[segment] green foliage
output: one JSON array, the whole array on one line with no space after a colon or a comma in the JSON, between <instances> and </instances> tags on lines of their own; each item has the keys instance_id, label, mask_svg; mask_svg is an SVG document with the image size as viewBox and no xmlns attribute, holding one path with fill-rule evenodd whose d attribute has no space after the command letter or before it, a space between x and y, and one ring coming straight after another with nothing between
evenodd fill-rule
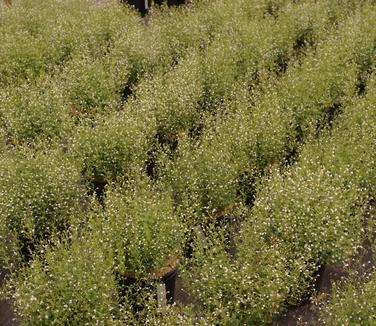
<instances>
[{"instance_id":1,"label":"green foliage","mask_svg":"<svg viewBox=\"0 0 376 326\"><path fill-rule=\"evenodd\" d=\"M366 277L355 277L340 284L335 284L331 296L320 303L325 305L321 308L320 315L320 320L327 325L336 325L340 324L353 325L374 325L376 317L375 310L376 298L374 294L376 289L375 276L375 271L372 274Z\"/></svg>"},{"instance_id":2,"label":"green foliage","mask_svg":"<svg viewBox=\"0 0 376 326\"><path fill-rule=\"evenodd\" d=\"M145 162L147 158L147 152L151 145L151 138L154 133L153 121L142 121L130 112L116 112L96 126L80 126L76 132L70 143L72 150L72 154L78 161L81 165L84 176L90 180L99 179L103 179L110 181L126 176L131 167L135 165L139 166Z\"/></svg>"},{"instance_id":3,"label":"green foliage","mask_svg":"<svg viewBox=\"0 0 376 326\"><path fill-rule=\"evenodd\" d=\"M144 78L137 87L135 91L136 95L136 99L125 106L125 110L130 106L134 108L137 112L151 114L156 122L157 136L161 142L167 142L172 139L176 138L179 132L184 132L194 128L200 121L199 103L203 92L203 88L201 74L201 62L197 53L193 52L188 54L181 62L165 74L157 74L150 78Z\"/></svg>"},{"instance_id":4,"label":"green foliage","mask_svg":"<svg viewBox=\"0 0 376 326\"><path fill-rule=\"evenodd\" d=\"M14 302L15 309L21 321L20 325L55 325L112 324L112 319L116 306L116 299L118 294L116 288L115 278L112 272L112 252L105 247L104 235L99 229L94 232L83 235L76 232L69 238L64 238L60 241L54 243L53 247L46 247L43 255L35 257L29 266L25 266L15 274L11 275L9 286L15 286L15 291L10 294Z\"/></svg>"},{"instance_id":5,"label":"green foliage","mask_svg":"<svg viewBox=\"0 0 376 326\"><path fill-rule=\"evenodd\" d=\"M271 246L266 246L250 231L243 236L244 242L239 244L239 253L234 261L224 249L223 238L218 237L218 231L207 239L209 243L205 246L197 244L195 253L188 270L183 271L183 277L186 285L198 300L203 313L210 323L218 323L225 325L266 324L270 322L275 314L283 310L286 304L286 297L290 295L291 303L309 289L312 279L310 275L314 266L297 255L293 255L289 246L276 242Z\"/></svg>"},{"instance_id":6,"label":"green foliage","mask_svg":"<svg viewBox=\"0 0 376 326\"><path fill-rule=\"evenodd\" d=\"M194 209L196 217L200 219L202 213L209 213L224 209L228 206L233 204L237 201L238 195L238 184L241 172L247 168L247 162L245 156L236 144L237 140L236 136L228 125L226 129L222 129L220 123L212 129L207 130L201 135L200 142L196 143L191 143L188 137L180 138L179 150L172 166L171 175L167 176L173 186L179 204L186 208L189 207Z\"/></svg>"},{"instance_id":7,"label":"green foliage","mask_svg":"<svg viewBox=\"0 0 376 326\"><path fill-rule=\"evenodd\" d=\"M297 249L308 251L322 263L339 260L352 254L360 243L362 227L361 218L363 212L361 190L354 185L344 186L345 178L340 174L334 176L324 168L317 168L312 171L297 166L292 173L282 177L277 174L272 178L269 185L259 194L253 210L255 227L260 227L260 232L267 242L272 243L275 238L294 244ZM345 170L344 174L350 172Z\"/></svg>"},{"instance_id":8,"label":"green foliage","mask_svg":"<svg viewBox=\"0 0 376 326\"><path fill-rule=\"evenodd\" d=\"M174 211L171 192L167 190L160 191L157 186L151 186L145 176L137 179L125 188L117 187L106 192L105 207L103 214L104 223L108 233L107 237L113 247L115 254L115 271L123 275L127 272L136 273L136 275L146 276L146 273L156 272L168 263L174 263L181 253L182 237L184 231L178 217Z\"/></svg>"},{"instance_id":9,"label":"green foliage","mask_svg":"<svg viewBox=\"0 0 376 326\"><path fill-rule=\"evenodd\" d=\"M75 165L58 151L51 151L44 153L39 153L8 151L3 154L1 158L0 181L1 197L0 204L1 244L1 254L7 263L20 256L19 250L25 245L30 245L30 250L56 233L62 232L68 228L71 220L78 215L82 204L82 196L79 182L80 178L78 169Z\"/></svg>"},{"instance_id":10,"label":"green foliage","mask_svg":"<svg viewBox=\"0 0 376 326\"><path fill-rule=\"evenodd\" d=\"M118 58L115 56L109 55L100 59L94 59L90 57L83 57L73 58L65 67L62 76L62 83L65 95L72 115L77 117L86 116L90 117L97 113L113 110L120 106L121 95L128 79L128 67L127 60L123 58Z\"/></svg>"},{"instance_id":11,"label":"green foliage","mask_svg":"<svg viewBox=\"0 0 376 326\"><path fill-rule=\"evenodd\" d=\"M67 105L66 106L61 92L54 81L49 78L45 78L33 83L23 83L16 87L8 87L1 90L0 98L1 98L0 112L2 128L6 132L7 142L16 145L27 145L62 140L66 137L69 131L72 126Z\"/></svg>"},{"instance_id":12,"label":"green foliage","mask_svg":"<svg viewBox=\"0 0 376 326\"><path fill-rule=\"evenodd\" d=\"M136 325L140 324L223 325L268 324L289 306L310 298L319 265L342 261L357 252L366 235L365 208L376 197L375 32L375 1L371 0L248 0L196 0L183 7L154 7L144 20L134 11L114 1L98 4L94 1L14 0L11 8L0 5L0 221L1 259L12 272L8 284L8 297L13 298L20 324L95 324ZM194 307L171 306L162 313L152 288L162 267L176 262L186 245L193 242L193 255L182 268L185 286L196 301ZM336 314L342 323L370 323L373 283L372 276L363 288L350 284L337 290L324 311L327 323L334 324ZM88 193L99 182L107 185L100 203L93 197L88 205ZM137 276L140 282L128 288L121 282L127 275ZM358 314L350 311L356 296L361 304ZM203 227L203 234L195 236L197 224ZM137 291L143 282L151 287Z\"/></svg>"},{"instance_id":13,"label":"green foliage","mask_svg":"<svg viewBox=\"0 0 376 326\"><path fill-rule=\"evenodd\" d=\"M41 73L53 71L56 65L61 65L66 63L74 53L84 52L96 57L105 54L122 31L128 31L138 27L139 22L129 11L114 3L98 7L94 2L84 1L64 1L58 2L51 0L35 3L35 1L25 0L15 2L10 10L1 11L0 39L2 46L0 52L0 59L1 85L12 84L19 81L38 77Z\"/></svg>"}]
</instances>

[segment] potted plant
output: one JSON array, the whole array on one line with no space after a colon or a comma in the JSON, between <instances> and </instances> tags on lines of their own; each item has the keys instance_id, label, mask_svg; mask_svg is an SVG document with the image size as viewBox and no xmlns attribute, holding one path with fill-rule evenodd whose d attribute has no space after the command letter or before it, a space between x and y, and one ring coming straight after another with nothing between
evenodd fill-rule
<instances>
[{"instance_id":1,"label":"potted plant","mask_svg":"<svg viewBox=\"0 0 376 326\"><path fill-rule=\"evenodd\" d=\"M122 296L131 295L136 289L132 285L137 283L146 286L152 286L157 282L165 283L168 302L172 303L174 299L174 291L177 269L182 246L183 229L178 216L174 210L171 191L166 190L162 191L158 185L151 185L147 177L136 177L132 181L107 191L103 213L103 218L110 233L109 237L114 253L114 270L120 286Z\"/></svg>"},{"instance_id":2,"label":"potted plant","mask_svg":"<svg viewBox=\"0 0 376 326\"><path fill-rule=\"evenodd\" d=\"M43 254L37 254L31 262L8 276L5 291L8 298L12 300L12 304L15 311L17 324L24 325L85 325L89 324L112 325L114 317L119 308L116 281L112 271L112 252L106 245L103 230L92 223L88 223L83 229L73 228L71 235L66 234L59 239L55 238L47 245L43 246Z\"/></svg>"},{"instance_id":3,"label":"potted plant","mask_svg":"<svg viewBox=\"0 0 376 326\"><path fill-rule=\"evenodd\" d=\"M71 152L81 165L83 174L91 190L96 192L101 198L106 184L114 181L118 178L126 178L132 166L136 165L142 166L147 159L147 153L151 143L150 139L153 132L153 121L146 119L142 119L131 112L119 112L111 115L106 119L95 126L83 126L78 129L71 142Z\"/></svg>"},{"instance_id":4,"label":"potted plant","mask_svg":"<svg viewBox=\"0 0 376 326\"><path fill-rule=\"evenodd\" d=\"M236 209L242 201L242 197L239 191L239 182L241 174L248 163L244 152L237 144L238 139L233 134L231 128L226 129L214 125L204 130L198 141L192 141L188 135L182 135L176 156L172 161L161 157L160 174L165 183L170 183L174 191L174 201L177 211L181 212L185 224L187 228L185 253L185 257L191 257L195 237L204 239L205 235L211 228L228 231L228 249L231 245L231 233L234 225L233 220L236 216L240 216Z\"/></svg>"},{"instance_id":5,"label":"potted plant","mask_svg":"<svg viewBox=\"0 0 376 326\"><path fill-rule=\"evenodd\" d=\"M236 239L239 251L235 258L229 255L223 243L223 237L218 237L218 232L208 233L207 238L207 243L205 247L198 244L191 259L189 268L182 269L182 277L183 283L188 291L196 300L199 314L208 319L208 324L249 325L262 325L271 323L274 316L284 309L287 297L297 295L308 286L306 278L309 267L300 259L294 257L289 246L281 242L276 241L272 247L268 247L259 240L252 231L246 230Z\"/></svg>"},{"instance_id":6,"label":"potted plant","mask_svg":"<svg viewBox=\"0 0 376 326\"><path fill-rule=\"evenodd\" d=\"M16 150L5 151L0 160L0 190L1 194L0 207L0 239L1 243L0 250L1 259L7 264L20 260L26 261L31 258L37 247L56 233L67 230L72 220L82 208L82 199L80 185L80 175L77 166L73 163L58 150L50 150L45 153Z\"/></svg>"},{"instance_id":7,"label":"potted plant","mask_svg":"<svg viewBox=\"0 0 376 326\"><path fill-rule=\"evenodd\" d=\"M142 80L136 89L136 98L133 104L136 110L142 110L147 112L151 112L156 122L156 142L160 145L168 147L172 153L176 149L179 139L179 134L197 128L197 125L200 120L199 104L203 91L203 87L199 54L195 51L189 51L189 54L180 59L180 62L167 72L160 72L153 75Z\"/></svg>"},{"instance_id":8,"label":"potted plant","mask_svg":"<svg viewBox=\"0 0 376 326\"><path fill-rule=\"evenodd\" d=\"M55 141L64 139L73 125L73 121L69 118L68 109L63 100L61 91L58 87L55 80L50 77L42 77L32 82L21 82L16 86L10 86L2 88L0 92L0 100L2 104L1 113L2 117L1 122L1 126L5 131L9 143L16 145L25 145L34 146L43 143L51 143Z\"/></svg>"}]
</instances>

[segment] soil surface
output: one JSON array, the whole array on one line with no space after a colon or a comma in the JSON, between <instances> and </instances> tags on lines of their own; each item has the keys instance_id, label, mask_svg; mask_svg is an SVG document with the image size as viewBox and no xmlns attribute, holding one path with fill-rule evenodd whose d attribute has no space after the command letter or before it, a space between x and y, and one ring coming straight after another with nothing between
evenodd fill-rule
<instances>
[{"instance_id":1,"label":"soil surface","mask_svg":"<svg viewBox=\"0 0 376 326\"><path fill-rule=\"evenodd\" d=\"M4 300L0 300L0 326L15 326L16 324L14 321L15 315L14 315L12 307L9 301ZM3 282L6 273L4 269L0 269L0 289Z\"/></svg>"}]
</instances>

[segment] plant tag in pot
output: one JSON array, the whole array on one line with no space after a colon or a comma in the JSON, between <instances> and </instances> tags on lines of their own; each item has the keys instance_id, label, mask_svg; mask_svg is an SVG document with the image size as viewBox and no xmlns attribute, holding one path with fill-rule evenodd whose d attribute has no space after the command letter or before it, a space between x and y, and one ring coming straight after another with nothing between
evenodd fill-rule
<instances>
[{"instance_id":1,"label":"plant tag in pot","mask_svg":"<svg viewBox=\"0 0 376 326\"><path fill-rule=\"evenodd\" d=\"M157 285L157 296L158 306L161 310L165 310L166 306L167 306L166 291L166 286L164 283L160 283L158 284Z\"/></svg>"},{"instance_id":2,"label":"plant tag in pot","mask_svg":"<svg viewBox=\"0 0 376 326\"><path fill-rule=\"evenodd\" d=\"M205 236L201 226L196 226L194 229L198 237L198 238L202 244L203 246L207 246L207 240Z\"/></svg>"}]
</instances>

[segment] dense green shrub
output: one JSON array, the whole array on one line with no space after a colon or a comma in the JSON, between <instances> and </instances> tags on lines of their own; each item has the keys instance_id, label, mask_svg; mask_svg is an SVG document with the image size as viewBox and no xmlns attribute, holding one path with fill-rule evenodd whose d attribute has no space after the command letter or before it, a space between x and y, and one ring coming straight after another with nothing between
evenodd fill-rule
<instances>
[{"instance_id":1,"label":"dense green shrub","mask_svg":"<svg viewBox=\"0 0 376 326\"><path fill-rule=\"evenodd\" d=\"M181 324L222 325L267 324L288 306L311 297L319 265L340 261L357 252L365 237L364 207L376 197L375 114L375 4L373 0L305 0L299 1L277 0L195 0L188 6L176 8L153 8L145 21L127 7L114 3L97 5L94 1L47 1L15 0L11 9L0 5L0 154L0 254L8 267L24 258L30 262L10 277L9 287L21 324ZM191 263L184 270L184 282L196 300L195 308L168 307L162 315L152 288L137 292L138 284L156 282L155 272L180 256L182 242L193 242ZM337 291L324 311L327 323L334 324L335 315L344 323L357 323L353 318L363 318L364 324L371 315L373 281L371 276L366 286L357 288L351 284ZM96 183L109 184L100 204L87 205L86 192ZM125 291L122 279L128 275L143 278L135 287L137 299ZM358 315L349 310L357 295L362 306ZM230 212L225 224L207 221ZM49 149L57 144L64 147L64 152ZM200 223L203 233L191 229ZM135 299L142 311L135 311ZM152 180L138 174L149 173Z\"/></svg>"},{"instance_id":2,"label":"dense green shrub","mask_svg":"<svg viewBox=\"0 0 376 326\"><path fill-rule=\"evenodd\" d=\"M241 248L235 261L230 257L224 248L223 241L216 230L213 236L207 238L207 245L196 244L196 250L189 268L183 271L183 277L184 283L198 301L201 312L208 320L209 324L232 325L255 324L266 324L271 321L274 315L283 310L286 304L286 297L290 294L292 302L308 290L312 281L311 272L315 268L313 263L305 261L306 256L299 257L299 253L293 253L288 245L275 241L273 245L267 246L258 240L253 232L247 233L245 242L240 244Z\"/></svg>"},{"instance_id":3,"label":"dense green shrub","mask_svg":"<svg viewBox=\"0 0 376 326\"><path fill-rule=\"evenodd\" d=\"M80 325L85 323L96 324L116 324L125 323L138 326L141 318L148 318L152 324L181 315L183 319L192 319L193 315L186 309L167 308L166 315L160 314L152 289L138 289L136 300L145 307L140 311L134 311L134 297L130 297L122 290L121 279L132 273L140 277L149 278L161 268L176 261L180 254L183 230L173 209L171 193L164 190L159 191L146 180L138 178L134 183L111 189L107 193L105 209L93 202L86 217L74 224L69 236L53 237L48 245L43 246L40 255L35 255L33 261L8 277L7 290L5 294L12 299L21 325L34 324L46 325L52 323L59 325L71 324Z\"/></svg>"},{"instance_id":4,"label":"dense green shrub","mask_svg":"<svg viewBox=\"0 0 376 326\"><path fill-rule=\"evenodd\" d=\"M153 120L148 120L146 116L142 119L131 112L115 112L95 126L85 125L78 127L75 134L72 138L70 144L71 153L78 161L81 164L84 175L88 180L100 179L108 181L113 181L117 178L126 177L128 172L132 166L136 165L141 166L147 159L147 152L151 148L152 138L155 133L155 129Z\"/></svg>"},{"instance_id":5,"label":"dense green shrub","mask_svg":"<svg viewBox=\"0 0 376 326\"><path fill-rule=\"evenodd\" d=\"M273 243L274 237L295 245L296 250L308 251L322 263L339 260L352 254L360 243L362 231L362 205L363 199L361 190L355 185L344 186L345 177L340 174L333 176L326 168L317 168L311 171L303 167L297 167L292 174L288 174L282 177L276 174L257 198L253 211L255 227L260 228L260 232L267 242ZM344 169L343 174L350 172Z\"/></svg>"},{"instance_id":6,"label":"dense green shrub","mask_svg":"<svg viewBox=\"0 0 376 326\"><path fill-rule=\"evenodd\" d=\"M349 100L357 94L358 73L359 72L355 53L368 53L372 43L366 43L365 47L353 48L353 43L349 44L346 40L353 37L354 30L349 31L348 25L357 27L358 15L356 14L341 22L341 28L317 46L316 50L308 52L302 60L290 65L285 74L278 79L271 79L263 84L262 91L256 93L255 106L250 120L256 128L258 135L256 148L264 156L260 156L260 164L266 166L271 163L277 162L284 158L290 161L299 149L300 144L310 137L315 136L322 130L332 125L337 116L343 111ZM359 29L355 29L357 38L362 38L362 34Z\"/></svg>"},{"instance_id":7,"label":"dense green shrub","mask_svg":"<svg viewBox=\"0 0 376 326\"><path fill-rule=\"evenodd\" d=\"M6 151L7 147L7 138L5 130L0 127L0 153L2 153Z\"/></svg>"},{"instance_id":8,"label":"dense green shrub","mask_svg":"<svg viewBox=\"0 0 376 326\"><path fill-rule=\"evenodd\" d=\"M298 42L318 43L314 40L332 29L330 16L321 15L319 20L313 20L329 3L306 4L287 8L283 16L279 17L278 23L265 21L261 31L255 35L252 23L249 30L242 26L241 36L233 36L241 44L254 45L250 51L243 45L236 56L237 47L231 43L231 48L214 55L207 54L208 60L216 61L225 60L213 69L214 73L207 74L213 81L205 86L206 93L218 89L211 98L221 102L225 93L229 99L239 100L232 95L238 93L234 88L245 87L234 81L242 75L235 71L249 71L244 75L246 83L255 83L258 76L262 82L259 89L255 89L256 96L247 100L252 105L246 104L240 114L244 119L242 131L246 130L248 145L246 149L251 160L251 164L260 171L285 159L290 161L303 141L310 135L316 135L320 129L331 124L351 96L355 95L358 73L352 51L343 40L350 36L345 23L349 20L351 25L356 25L357 18L343 17L343 25L335 38L326 36L317 47L316 52L308 49L313 44L303 45L306 56L296 61L292 60L297 40L306 28L318 35L311 35L312 40L302 40ZM289 65L286 74L279 78L273 78L273 74L265 75L265 71L270 70L273 65L278 65L278 48ZM223 37L216 40L208 49L207 53L218 48L223 47L227 38ZM290 13L296 15L299 19L295 25L289 17ZM223 107L227 108L232 105L224 101ZM309 12L304 16L299 16L300 11ZM205 71L210 69L211 65L206 62ZM246 138L239 133L238 138ZM214 81L217 75L219 82ZM360 38L361 34L355 34ZM367 43L368 49L371 43ZM228 58L231 53L232 59Z\"/></svg>"},{"instance_id":9,"label":"dense green shrub","mask_svg":"<svg viewBox=\"0 0 376 326\"><path fill-rule=\"evenodd\" d=\"M150 38L147 36L151 53L153 57L149 59L162 63L167 66L175 64L185 57L185 53L195 49L204 48L208 40L203 19L203 15L200 10L189 8L178 8L170 10L154 10L148 23Z\"/></svg>"},{"instance_id":10,"label":"dense green shrub","mask_svg":"<svg viewBox=\"0 0 376 326\"><path fill-rule=\"evenodd\" d=\"M157 74L149 78L143 79L136 89L136 99L125 106L126 111L130 105L136 112L141 114L152 115L156 122L156 135L161 143L167 143L177 138L178 134L182 132L187 132L192 129L200 123L200 118L199 103L202 96L203 88L201 75L200 58L196 52L191 53L172 69L164 74Z\"/></svg>"},{"instance_id":11,"label":"dense green shrub","mask_svg":"<svg viewBox=\"0 0 376 326\"><path fill-rule=\"evenodd\" d=\"M214 1L194 1L188 6L181 8L154 10L150 18L149 23L150 32L154 39L153 45L155 52L155 56L162 60L171 64L175 64L185 57L185 53L195 50L205 50L212 41L221 36L221 31L225 30L234 25L241 12L241 6L240 2L230 3L220 0Z\"/></svg>"},{"instance_id":12,"label":"dense green shrub","mask_svg":"<svg viewBox=\"0 0 376 326\"><path fill-rule=\"evenodd\" d=\"M0 67L1 75L0 83L3 85L37 77L42 73L53 71L56 65L61 65L67 62L74 53L86 53L92 56L97 57L107 53L116 38L124 31L130 31L139 28L139 20L127 10L115 3L99 6L95 2L81 1L66 1L58 2L50 0L37 3L25 0L14 2L11 9L2 11L1 15L2 23L0 27L0 38L2 46L0 51L1 63Z\"/></svg>"},{"instance_id":13,"label":"dense green shrub","mask_svg":"<svg viewBox=\"0 0 376 326\"><path fill-rule=\"evenodd\" d=\"M341 118L332 134L328 133L318 141L312 141L305 146L301 153L299 162L294 165L290 171L280 175L277 170L271 179L259 194L252 211L252 228L260 228L260 234L265 240L270 241L275 237L291 243L295 243L298 247L306 247L322 261L335 261L350 255L360 243L362 232L362 223L363 207L372 191L374 176L371 166L375 160L374 152L369 150L376 139L373 126L375 118L373 93L371 88L368 96L362 101L349 107Z\"/></svg>"},{"instance_id":14,"label":"dense green shrub","mask_svg":"<svg viewBox=\"0 0 376 326\"><path fill-rule=\"evenodd\" d=\"M120 106L122 93L128 79L129 70L126 58L115 57L109 54L105 57L100 59L95 59L88 57L83 57L73 58L65 67L62 76L62 82L64 93L72 115L76 115L78 118L87 116L91 117L96 113L101 113L104 111L112 111Z\"/></svg>"},{"instance_id":15,"label":"dense green shrub","mask_svg":"<svg viewBox=\"0 0 376 326\"><path fill-rule=\"evenodd\" d=\"M20 254L27 258L32 252L34 247L46 240L54 234L67 230L72 220L79 214L82 204L82 200L79 171L74 164L58 151L49 151L45 153L19 152L13 150L4 153L1 158L0 180L1 198L0 202L1 246L1 254L8 263L15 260Z\"/></svg>"},{"instance_id":16,"label":"dense green shrub","mask_svg":"<svg viewBox=\"0 0 376 326\"><path fill-rule=\"evenodd\" d=\"M219 123L216 129L206 130L201 137L199 142L193 143L186 137L181 139L176 158L172 164L170 172L166 172L176 194L177 203L187 208L194 209L197 218L201 219L203 214L217 211L225 209L227 206L232 205L238 200L238 185L241 172L245 170L248 166L246 157L237 144L236 134L233 134L231 129L222 129Z\"/></svg>"},{"instance_id":17,"label":"dense green shrub","mask_svg":"<svg viewBox=\"0 0 376 326\"><path fill-rule=\"evenodd\" d=\"M118 295L114 275L112 271L112 251L105 247L105 235L99 228L94 231L81 234L74 232L72 236L55 242L53 246L46 246L42 255L34 258L30 265L20 269L17 274L11 275L9 286L15 286L15 291L11 291L10 295L13 301L20 325L55 325L112 324L114 314L118 305L117 300Z\"/></svg>"},{"instance_id":18,"label":"dense green shrub","mask_svg":"<svg viewBox=\"0 0 376 326\"><path fill-rule=\"evenodd\" d=\"M341 57L341 47L337 46L324 47L319 50L317 56L309 56L302 66L297 67L288 72L285 79L281 81L277 96L281 101L281 105L287 111L292 109L293 123L296 127L295 134L295 139L304 138L309 134L316 132L318 128L331 124L341 107L346 104L346 99L355 94L356 78L356 67L346 62L345 58Z\"/></svg>"},{"instance_id":19,"label":"dense green shrub","mask_svg":"<svg viewBox=\"0 0 376 326\"><path fill-rule=\"evenodd\" d=\"M204 80L204 92L202 102L203 110L215 111L229 95L237 85L237 81L245 75L254 73L256 63L251 60L257 61L255 50L247 52L243 57L241 52L243 47L242 41L231 32L223 33L216 40L212 42L203 56L202 65Z\"/></svg>"},{"instance_id":20,"label":"dense green shrub","mask_svg":"<svg viewBox=\"0 0 376 326\"><path fill-rule=\"evenodd\" d=\"M309 141L303 148L298 162L282 174L279 170L273 170L270 178L263 183L254 204L241 228L238 240L235 259L229 256L222 241L218 240L218 232L214 232L216 237L201 244L203 250L196 250L192 262L193 266L185 271L184 278L188 287L200 301L201 307L209 317L219 324L269 323L273 315L284 310L287 304L295 304L312 295L315 275L319 266L326 263L341 261L356 253L364 238L364 210L374 183L374 174L372 166L375 161L375 151L369 151L375 144L374 122L375 117L373 83L373 79L368 83L367 96L362 100L350 105L336 123L331 132L322 133L322 139ZM263 283L270 276L269 282Z\"/></svg>"},{"instance_id":21,"label":"dense green shrub","mask_svg":"<svg viewBox=\"0 0 376 326\"><path fill-rule=\"evenodd\" d=\"M45 78L33 83L24 83L17 86L7 87L1 90L0 95L0 117L3 130L6 132L7 142L16 145L34 144L58 140L63 140L67 135L72 125L68 107L64 102L63 96L60 90L54 81L49 78Z\"/></svg>"},{"instance_id":22,"label":"dense green shrub","mask_svg":"<svg viewBox=\"0 0 376 326\"><path fill-rule=\"evenodd\" d=\"M174 263L180 255L182 241L183 229L178 217L174 211L171 191L166 190L160 191L158 186L150 185L146 177L138 177L127 187L119 187L110 190L106 193L105 208L103 215L105 227L108 233L107 237L115 253L115 271L123 275L130 272L140 276L147 276L147 273L156 272L168 263Z\"/></svg>"},{"instance_id":23,"label":"dense green shrub","mask_svg":"<svg viewBox=\"0 0 376 326\"><path fill-rule=\"evenodd\" d=\"M358 79L357 88L360 95L365 91L367 80L369 76L375 69L374 59L375 55L375 43L376 31L375 24L376 19L373 5L364 5L356 11L353 18L349 24L345 24L343 28L345 31L343 38L343 42L346 46L348 52L351 56L351 61L355 63L357 67Z\"/></svg>"},{"instance_id":24,"label":"dense green shrub","mask_svg":"<svg viewBox=\"0 0 376 326\"><path fill-rule=\"evenodd\" d=\"M20 325L36 324L41 325L64 325L68 323L72 325L94 324L117 325L139 325L144 322L150 325L172 324L179 325L186 325L195 321L195 315L192 307L186 307L168 306L163 310L158 307L155 299L151 296L146 295L142 301L141 296L142 290L138 289L144 309L137 313L119 296L119 288L113 268L115 257L112 248L108 246L110 240L108 230L99 220L95 221L91 220L85 229L85 233L74 233L69 239L65 238L61 241L55 242L53 247L46 247L43 256L36 257L29 266L23 268L16 274L12 274L8 280L7 291L3 293L13 300ZM12 287L16 288L15 292Z\"/></svg>"}]
</instances>

